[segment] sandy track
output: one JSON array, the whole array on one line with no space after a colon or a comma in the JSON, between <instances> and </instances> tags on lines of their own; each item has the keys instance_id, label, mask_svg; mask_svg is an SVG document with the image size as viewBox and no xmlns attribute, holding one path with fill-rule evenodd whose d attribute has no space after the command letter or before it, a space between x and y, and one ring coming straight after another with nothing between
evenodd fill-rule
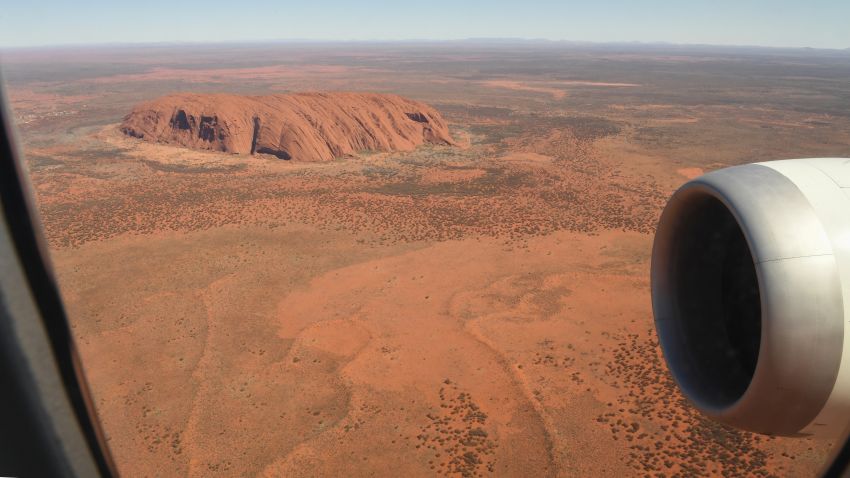
<instances>
[{"instance_id":1,"label":"sandy track","mask_svg":"<svg viewBox=\"0 0 850 478\"><path fill-rule=\"evenodd\" d=\"M546 437L546 429L535 409L497 353L467 333L462 323L447 312L455 290L474 283L493 271L474 265L486 263L481 257L466 257L461 244L447 250L439 245L395 257L373 261L329 273L313 281L307 290L289 295L279 307L283 337L291 336L306 321L335 321L334 317L348 315L351 304L361 304L356 313L372 332L372 343L343 369L344 376L351 385L354 402L382 403L381 407L400 410L409 402L414 408L428 411L418 417L414 413L405 417L405 426L397 425L407 448L397 449L401 443L383 442L396 434L384 433L358 445L358 440L348 441L352 453L368 455L365 467L377 471L385 464L412 474L421 473L436 458L450 461L468 451L444 449L439 439L418 443L419 428L427 426L426 415L440 412L439 391L445 385L456 384L463 393L469 393L487 414L486 427L489 436L498 436L499 445L494 451L494 469L506 474L520 474L523 469L553 472L555 468L548 451L551 447ZM339 465L334 458L342 444L333 439L343 433L339 429L328 432L329 436L279 464L277 470L288 476L307 476L311 469L330 473ZM383 463L381 450L395 449L391 463ZM460 273L447 281L442 271L446 268ZM411 439L425 452L415 452ZM373 421L383 423L382 417L371 417ZM510 423L523 422L520 430ZM486 468L486 457L482 461L478 468ZM322 457L313 461L307 456Z\"/></svg>"}]
</instances>

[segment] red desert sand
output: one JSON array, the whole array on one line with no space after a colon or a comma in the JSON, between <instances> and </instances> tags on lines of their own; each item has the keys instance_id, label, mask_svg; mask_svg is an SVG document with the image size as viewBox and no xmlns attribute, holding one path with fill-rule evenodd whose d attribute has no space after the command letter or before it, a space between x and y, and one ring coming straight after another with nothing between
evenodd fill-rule
<instances>
[{"instance_id":1,"label":"red desert sand","mask_svg":"<svg viewBox=\"0 0 850 478\"><path fill-rule=\"evenodd\" d=\"M846 156L850 149L850 82L837 82L848 63L805 52L720 51L561 45L485 48L460 42L445 46L265 45L252 47L176 46L4 52L4 65L16 70L7 83L50 252L94 404L120 475L133 477L334 476L553 477L814 476L830 454L831 442L810 437L770 437L734 430L707 419L682 396L668 372L654 331L649 279L653 232L668 197L689 178L724 167L780 157ZM431 106L394 96L314 91L384 91L408 95ZM308 93L270 96L211 95L209 88L243 94ZM163 98L163 91L194 92Z\"/></svg>"},{"instance_id":2,"label":"red desert sand","mask_svg":"<svg viewBox=\"0 0 850 478\"><path fill-rule=\"evenodd\" d=\"M262 96L244 96L228 94L174 94L138 105L123 121L120 129L126 134L151 141L180 145L191 148L245 154L270 154L286 160L325 161L363 151L410 151L424 143L453 145L446 123L440 114L430 106L395 95L358 93L300 93Z\"/></svg>"}]
</instances>

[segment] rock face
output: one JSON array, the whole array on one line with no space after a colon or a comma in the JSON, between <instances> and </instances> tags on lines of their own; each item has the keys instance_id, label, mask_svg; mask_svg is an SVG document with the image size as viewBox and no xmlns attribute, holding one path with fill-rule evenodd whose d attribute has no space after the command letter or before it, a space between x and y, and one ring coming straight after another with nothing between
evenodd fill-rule
<instances>
[{"instance_id":1,"label":"rock face","mask_svg":"<svg viewBox=\"0 0 850 478\"><path fill-rule=\"evenodd\" d=\"M424 143L453 145L446 123L438 112L427 105L395 95L360 93L299 93L262 96L244 96L225 94L174 94L138 105L124 119L120 129L126 134L149 141L179 145L196 149L246 154L269 154L288 160L322 161L362 151L408 151Z\"/></svg>"}]
</instances>

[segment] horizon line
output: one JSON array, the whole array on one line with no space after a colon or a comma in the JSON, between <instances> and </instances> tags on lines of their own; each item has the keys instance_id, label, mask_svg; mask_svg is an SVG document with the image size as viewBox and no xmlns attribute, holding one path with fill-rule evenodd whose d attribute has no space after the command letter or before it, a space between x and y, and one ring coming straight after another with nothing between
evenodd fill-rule
<instances>
[{"instance_id":1,"label":"horizon line","mask_svg":"<svg viewBox=\"0 0 850 478\"><path fill-rule=\"evenodd\" d=\"M839 52L850 52L850 46L844 48L836 47L788 46L745 44L701 43L681 43L661 40L657 41L596 41L516 37L469 37L449 39L415 38L399 39L321 39L297 38L228 40L168 41L153 42L149 41L84 42L70 43L50 43L10 46L0 46L0 51L44 50L70 48L125 47L241 45L296 44L377 44L474 43L509 44L514 43L519 44L526 43L572 45L579 46L653 46L686 47L743 48L774 50L793 50Z\"/></svg>"}]
</instances>

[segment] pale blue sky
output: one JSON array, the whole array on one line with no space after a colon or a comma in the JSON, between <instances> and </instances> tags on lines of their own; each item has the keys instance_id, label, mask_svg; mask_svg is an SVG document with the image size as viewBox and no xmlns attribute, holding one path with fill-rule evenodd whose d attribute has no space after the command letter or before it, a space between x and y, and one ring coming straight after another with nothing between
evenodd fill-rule
<instances>
[{"instance_id":1,"label":"pale blue sky","mask_svg":"<svg viewBox=\"0 0 850 478\"><path fill-rule=\"evenodd\" d=\"M824 0L790 1L784 0L650 1L604 0L572 1L533 0L515 1L491 0L419 0L301 1L237 0L98 0L90 1L58 0L0 0L0 48L21 46L129 42L201 42L283 40L289 39L344 40L460 39L487 37L535 38L599 42L630 41L833 48L850 48L850 0Z\"/></svg>"}]
</instances>

